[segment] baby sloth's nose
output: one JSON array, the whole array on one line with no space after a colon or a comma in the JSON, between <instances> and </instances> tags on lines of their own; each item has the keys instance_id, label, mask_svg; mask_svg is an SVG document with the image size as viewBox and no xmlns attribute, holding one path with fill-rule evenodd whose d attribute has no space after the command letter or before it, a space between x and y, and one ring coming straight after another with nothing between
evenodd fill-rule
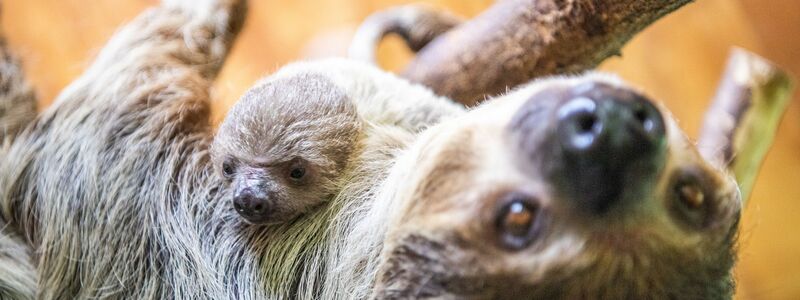
<instances>
[{"instance_id":1,"label":"baby sloth's nose","mask_svg":"<svg viewBox=\"0 0 800 300\"><path fill-rule=\"evenodd\" d=\"M267 220L270 214L268 197L264 193L260 193L251 188L247 188L235 193L233 199L233 205L235 209L243 218L252 223L261 223Z\"/></svg>"},{"instance_id":2,"label":"baby sloth's nose","mask_svg":"<svg viewBox=\"0 0 800 300\"><path fill-rule=\"evenodd\" d=\"M561 152L562 161L558 163L554 177L557 186L568 198L573 199L582 207L594 213L603 213L616 204L626 202L630 202L643 197L645 192L652 186L658 172L664 164L665 140L665 124L660 112L650 101L630 90L601 83L588 83L574 88L565 95L570 98L557 109L556 151Z\"/></svg>"}]
</instances>

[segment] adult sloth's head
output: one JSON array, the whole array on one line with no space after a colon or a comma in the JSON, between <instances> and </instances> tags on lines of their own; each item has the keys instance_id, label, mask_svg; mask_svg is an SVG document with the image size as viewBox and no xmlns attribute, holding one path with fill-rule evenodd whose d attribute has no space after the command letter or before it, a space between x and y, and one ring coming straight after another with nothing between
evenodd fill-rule
<instances>
[{"instance_id":1,"label":"adult sloth's head","mask_svg":"<svg viewBox=\"0 0 800 300\"><path fill-rule=\"evenodd\" d=\"M734 248L741 203L737 185L727 173L704 161L667 112L614 78L592 75L574 78L558 78L536 82L490 102L462 116L427 130L395 167L385 194L400 203L386 236L376 283L377 298L440 297L517 299L586 298L631 299L678 298L716 298L727 296L734 290L730 272L735 258Z\"/></svg>"}]
</instances>

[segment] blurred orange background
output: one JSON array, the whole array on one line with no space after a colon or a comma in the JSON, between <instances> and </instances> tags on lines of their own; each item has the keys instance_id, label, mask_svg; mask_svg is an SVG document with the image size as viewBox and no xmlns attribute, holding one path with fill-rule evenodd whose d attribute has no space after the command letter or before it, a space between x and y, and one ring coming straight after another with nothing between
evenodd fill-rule
<instances>
[{"instance_id":1,"label":"blurred orange background","mask_svg":"<svg viewBox=\"0 0 800 300\"><path fill-rule=\"evenodd\" d=\"M695 137L705 108L712 96L730 47L738 45L765 56L795 74L800 74L800 0L701 0L690 4L654 24L631 41L623 50L623 56L611 59L602 65L601 69L617 73L666 103L689 135ZM800 299L800 235L794 230L800 230L800 98L797 93L781 125L777 139L763 167L751 199L745 211L741 234L740 262L735 272L739 282L737 299ZM249 19L217 84L213 120L219 121L236 98L256 80L288 62L302 58L342 54L355 28L370 13L390 6L410 2L397 0L251 0ZM23 1L4 1L2 9L2 25L14 50L23 57L25 69L39 94L41 107L45 107L69 82L79 75L118 26L131 19L146 7L156 3L152 0L71 0L65 1L27 0ZM382 65L393 70L399 69L411 56L398 40L389 39L381 48L379 55ZM483 10L494 1L422 0L470 18Z\"/></svg>"}]
</instances>

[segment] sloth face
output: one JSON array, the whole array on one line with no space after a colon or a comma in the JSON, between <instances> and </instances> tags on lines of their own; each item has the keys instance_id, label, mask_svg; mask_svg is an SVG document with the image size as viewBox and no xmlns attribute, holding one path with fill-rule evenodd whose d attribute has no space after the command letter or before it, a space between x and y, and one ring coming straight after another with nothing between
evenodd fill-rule
<instances>
[{"instance_id":1,"label":"sloth face","mask_svg":"<svg viewBox=\"0 0 800 300\"><path fill-rule=\"evenodd\" d=\"M258 84L247 92L233 107L221 126L212 146L212 157L218 173L228 182L232 206L248 222L258 224L280 223L290 220L325 202L336 192L339 177L344 170L355 145L360 128L355 109L345 94L326 78L318 75L297 74L287 77L273 78Z\"/></svg>"},{"instance_id":2,"label":"sloth face","mask_svg":"<svg viewBox=\"0 0 800 300\"><path fill-rule=\"evenodd\" d=\"M558 78L537 82L491 101L460 118L436 126L421 137L403 159L408 161L393 171L401 183L392 192L404 207L390 226L376 288L378 297L445 297L515 299L587 298L618 299L693 298L703 299L729 297L733 289L730 271L734 261L734 246L741 205L737 185L729 175L705 162L665 111L613 78L590 75L576 78Z\"/></svg>"}]
</instances>

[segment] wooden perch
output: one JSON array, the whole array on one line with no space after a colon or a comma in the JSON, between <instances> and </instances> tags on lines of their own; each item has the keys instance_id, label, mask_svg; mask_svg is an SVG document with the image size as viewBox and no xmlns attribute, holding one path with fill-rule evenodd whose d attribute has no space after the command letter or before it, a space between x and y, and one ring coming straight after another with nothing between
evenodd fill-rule
<instances>
[{"instance_id":1,"label":"wooden perch","mask_svg":"<svg viewBox=\"0 0 800 300\"><path fill-rule=\"evenodd\" d=\"M473 105L489 96L494 95L539 76L583 71L594 67L608 57L619 53L620 49L633 35L661 17L691 1L689 0L507 0L499 1L479 16L454 28L435 39L422 49L402 74L410 80L429 86L439 94L453 98L467 105Z\"/></svg>"},{"instance_id":2,"label":"wooden perch","mask_svg":"<svg viewBox=\"0 0 800 300\"><path fill-rule=\"evenodd\" d=\"M376 51L381 40L389 34L397 34L403 39L412 51L418 51L439 35L462 23L463 19L446 11L436 9L428 5L414 4L395 7L374 14L367 18L354 35L348 55L352 58L374 63L376 62Z\"/></svg>"},{"instance_id":3,"label":"wooden perch","mask_svg":"<svg viewBox=\"0 0 800 300\"><path fill-rule=\"evenodd\" d=\"M704 157L713 163L729 169L738 181L743 201L747 200L750 194L759 169L773 140L778 126L793 94L793 83L789 75L768 61L756 55L737 48L732 51L724 74L712 104L706 114L698 144L698 149Z\"/></svg>"}]
</instances>

